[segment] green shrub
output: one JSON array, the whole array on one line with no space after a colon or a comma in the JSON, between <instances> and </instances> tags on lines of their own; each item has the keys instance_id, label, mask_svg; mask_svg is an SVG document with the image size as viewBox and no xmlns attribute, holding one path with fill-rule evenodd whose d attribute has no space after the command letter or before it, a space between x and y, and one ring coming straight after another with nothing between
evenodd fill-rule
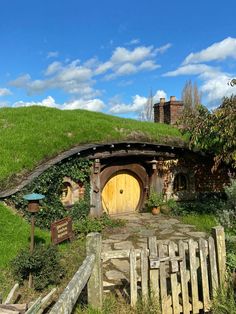
<instances>
[{"instance_id":1,"label":"green shrub","mask_svg":"<svg viewBox=\"0 0 236 314\"><path fill-rule=\"evenodd\" d=\"M236 302L234 294L234 290L232 286L232 284L228 279L228 281L224 286L220 287L216 293L216 294L213 301L213 306L212 313L215 314L236 314Z\"/></svg>"},{"instance_id":2,"label":"green shrub","mask_svg":"<svg viewBox=\"0 0 236 314\"><path fill-rule=\"evenodd\" d=\"M76 234L87 234L91 232L100 232L105 228L112 228L124 226L125 222L123 220L119 219L114 219L110 218L106 213L102 217L98 218L94 218L87 216L80 219L74 223L74 229Z\"/></svg>"},{"instance_id":3,"label":"green shrub","mask_svg":"<svg viewBox=\"0 0 236 314\"><path fill-rule=\"evenodd\" d=\"M89 214L90 208L90 188L89 179L91 162L85 159L77 158L70 158L65 162L59 163L51 167L23 189L19 192L11 196L10 200L7 200L10 204L15 206L17 210L21 211L27 219L30 219L30 214L27 209L27 202L23 199L23 195L34 192L37 193L44 194L45 198L40 202L41 206L40 212L35 215L36 221L36 225L40 227L49 229L52 222L61 219L66 216L70 216L74 219L78 219ZM73 205L70 210L66 210L60 200L61 189L64 177L69 177L73 180L83 182L85 189L85 194L84 199Z\"/></svg>"},{"instance_id":4,"label":"green shrub","mask_svg":"<svg viewBox=\"0 0 236 314\"><path fill-rule=\"evenodd\" d=\"M13 274L14 278L20 283L21 283L28 278L30 273L32 273L34 282L34 288L37 290L42 290L51 284L58 284L63 276L63 270L60 264L59 259L59 255L56 246L48 246L38 245L34 250L33 255L27 250L21 250L17 256L13 259L11 263L11 267Z\"/></svg>"}]
</instances>

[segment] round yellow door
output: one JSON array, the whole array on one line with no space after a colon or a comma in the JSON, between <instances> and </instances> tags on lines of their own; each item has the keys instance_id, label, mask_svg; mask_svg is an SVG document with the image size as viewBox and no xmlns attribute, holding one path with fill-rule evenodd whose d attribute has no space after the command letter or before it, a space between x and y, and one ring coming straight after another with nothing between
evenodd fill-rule
<instances>
[{"instance_id":1,"label":"round yellow door","mask_svg":"<svg viewBox=\"0 0 236 314\"><path fill-rule=\"evenodd\" d=\"M115 214L131 212L135 212L138 206L140 200L141 194L141 190L140 185L138 181L132 174L125 172L119 172L111 177L105 185L102 192L102 199L103 209L109 214Z\"/></svg>"}]
</instances>

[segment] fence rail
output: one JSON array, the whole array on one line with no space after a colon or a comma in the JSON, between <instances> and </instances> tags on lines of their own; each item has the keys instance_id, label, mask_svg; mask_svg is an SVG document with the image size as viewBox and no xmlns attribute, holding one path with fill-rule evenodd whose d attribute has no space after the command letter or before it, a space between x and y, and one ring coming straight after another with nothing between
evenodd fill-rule
<instances>
[{"instance_id":1,"label":"fence rail","mask_svg":"<svg viewBox=\"0 0 236 314\"><path fill-rule=\"evenodd\" d=\"M213 298L218 287L224 283L225 277L226 254L224 229L221 227L216 227L212 229L212 235L208 239L204 239L183 241L181 240L177 243L171 241L167 244L152 237L148 237L148 247L143 249L117 250L101 253L102 242L100 233L92 233L87 236L87 256L82 265L76 273L50 312L50 314L70 314L74 307L83 288L87 283L88 297L88 303L95 308L101 308L103 295L102 267L102 263L111 259L128 259L130 267L130 302L132 306L136 305L138 297L138 278L141 278L141 296L145 302L149 296L153 297L159 302L162 314L197 314L201 312L208 313L211 308ZM137 273L137 264L140 263L141 277Z\"/></svg>"}]
</instances>

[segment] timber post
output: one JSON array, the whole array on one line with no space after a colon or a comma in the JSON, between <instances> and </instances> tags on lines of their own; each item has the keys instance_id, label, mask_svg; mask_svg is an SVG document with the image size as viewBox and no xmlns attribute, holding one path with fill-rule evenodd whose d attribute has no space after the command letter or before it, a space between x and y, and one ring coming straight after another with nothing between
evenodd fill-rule
<instances>
[{"instance_id":1,"label":"timber post","mask_svg":"<svg viewBox=\"0 0 236 314\"><path fill-rule=\"evenodd\" d=\"M96 217L102 216L100 215L102 214L101 207L101 189L100 176L101 166L100 159L95 159L93 166L93 171L91 179L91 207L90 212L91 216Z\"/></svg>"},{"instance_id":2,"label":"timber post","mask_svg":"<svg viewBox=\"0 0 236 314\"><path fill-rule=\"evenodd\" d=\"M102 237L100 233L91 233L87 235L86 242L86 247L87 255L95 254L95 262L94 267L87 285L88 293L88 302L92 307L100 309L102 308L103 294L103 290L102 269L101 251L102 247Z\"/></svg>"},{"instance_id":3,"label":"timber post","mask_svg":"<svg viewBox=\"0 0 236 314\"><path fill-rule=\"evenodd\" d=\"M224 229L222 226L219 226L212 228L212 235L214 239L215 243L216 251L216 255L217 265L219 276L219 280L220 286L224 285L225 281L226 269L226 255L225 236Z\"/></svg>"}]
</instances>

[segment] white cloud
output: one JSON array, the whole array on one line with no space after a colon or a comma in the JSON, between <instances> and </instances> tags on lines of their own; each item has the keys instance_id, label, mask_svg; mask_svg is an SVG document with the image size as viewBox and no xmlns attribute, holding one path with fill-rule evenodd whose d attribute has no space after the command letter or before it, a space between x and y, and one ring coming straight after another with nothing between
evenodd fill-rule
<instances>
[{"instance_id":1,"label":"white cloud","mask_svg":"<svg viewBox=\"0 0 236 314\"><path fill-rule=\"evenodd\" d=\"M118 103L112 106L112 107L109 111L114 114L118 114L131 113L131 112L135 113L139 113L143 111L148 100L148 97L144 97L139 95L136 95L132 97L132 103L130 104ZM159 102L160 98L167 98L167 94L162 90L157 90L153 97L153 104L157 102Z\"/></svg>"},{"instance_id":2,"label":"white cloud","mask_svg":"<svg viewBox=\"0 0 236 314\"><path fill-rule=\"evenodd\" d=\"M0 97L7 96L12 94L10 90L6 88L0 88Z\"/></svg>"},{"instance_id":3,"label":"white cloud","mask_svg":"<svg viewBox=\"0 0 236 314\"><path fill-rule=\"evenodd\" d=\"M117 104L112 107L109 111L114 114L128 113L131 112L140 112L143 108L147 100L147 98L139 95L132 96L133 100L132 104Z\"/></svg>"},{"instance_id":4,"label":"white cloud","mask_svg":"<svg viewBox=\"0 0 236 314\"><path fill-rule=\"evenodd\" d=\"M46 76L52 75L56 73L62 69L62 65L61 62L54 61L56 62L51 63L46 70L45 73Z\"/></svg>"},{"instance_id":5,"label":"white cloud","mask_svg":"<svg viewBox=\"0 0 236 314\"><path fill-rule=\"evenodd\" d=\"M160 47L155 49L156 52L161 53L161 54L166 52L168 49L172 47L172 44L170 43L168 43Z\"/></svg>"},{"instance_id":6,"label":"white cloud","mask_svg":"<svg viewBox=\"0 0 236 314\"><path fill-rule=\"evenodd\" d=\"M236 38L234 38L228 37L221 41L213 44L205 49L204 49L199 52L194 53L190 53L185 59L183 63L183 64L196 63L206 62L218 60L223 60L229 57L236 58Z\"/></svg>"},{"instance_id":7,"label":"white cloud","mask_svg":"<svg viewBox=\"0 0 236 314\"><path fill-rule=\"evenodd\" d=\"M29 102L21 101L16 102L11 106L14 107L22 107L37 106L54 107L59 109L68 110L79 109L83 109L91 111L102 111L105 107L105 105L103 101L97 98L88 100L84 99L79 99L72 101L66 102L62 104L58 104L53 97L49 96L48 97L38 102L33 101Z\"/></svg>"},{"instance_id":8,"label":"white cloud","mask_svg":"<svg viewBox=\"0 0 236 314\"><path fill-rule=\"evenodd\" d=\"M201 91L207 95L207 99L211 104L211 102L215 102L220 100L224 97L226 96L230 96L232 93L236 93L236 86L232 87L227 83L233 78L233 77L229 75L226 73L221 72L216 75L214 75L210 73L205 73L201 75L201 77L203 81L203 83L201 87Z\"/></svg>"},{"instance_id":9,"label":"white cloud","mask_svg":"<svg viewBox=\"0 0 236 314\"><path fill-rule=\"evenodd\" d=\"M113 53L111 60L114 64L124 63L128 62L135 63L139 62L145 59L151 57L149 56L154 56L153 47L153 46L146 47L144 46L139 46L141 47L137 47L132 51L131 51L123 47L117 47Z\"/></svg>"},{"instance_id":10,"label":"white cloud","mask_svg":"<svg viewBox=\"0 0 236 314\"><path fill-rule=\"evenodd\" d=\"M50 51L49 53L48 51L47 58L54 58L58 57L59 53L58 51Z\"/></svg>"},{"instance_id":11,"label":"white cloud","mask_svg":"<svg viewBox=\"0 0 236 314\"><path fill-rule=\"evenodd\" d=\"M216 72L216 68L203 64L187 64L189 65L184 65L173 71L170 71L164 74L162 76L173 77L181 75L197 75L201 74L205 72Z\"/></svg>"},{"instance_id":12,"label":"white cloud","mask_svg":"<svg viewBox=\"0 0 236 314\"><path fill-rule=\"evenodd\" d=\"M69 110L76 109L83 109L91 111L102 111L105 107L105 105L103 101L95 98L96 99L88 100L80 99L65 103L63 106L63 109Z\"/></svg>"},{"instance_id":13,"label":"white cloud","mask_svg":"<svg viewBox=\"0 0 236 314\"><path fill-rule=\"evenodd\" d=\"M153 97L153 104L158 103L160 100L160 98L164 98L167 99L167 95L165 91L163 90L157 90Z\"/></svg>"},{"instance_id":14,"label":"white cloud","mask_svg":"<svg viewBox=\"0 0 236 314\"><path fill-rule=\"evenodd\" d=\"M133 39L126 43L126 45L129 45L127 46L132 45L136 45L140 43L140 39L136 38L134 39Z\"/></svg>"},{"instance_id":15,"label":"white cloud","mask_svg":"<svg viewBox=\"0 0 236 314\"><path fill-rule=\"evenodd\" d=\"M54 107L60 107L60 105L56 103L53 97L49 96L48 97L44 99L40 102L33 102L35 101L30 102L20 101L16 102L11 106L16 107L22 107L37 106Z\"/></svg>"},{"instance_id":16,"label":"white cloud","mask_svg":"<svg viewBox=\"0 0 236 314\"><path fill-rule=\"evenodd\" d=\"M161 67L161 66L157 64L152 60L147 60L143 62L139 65L138 70L154 70Z\"/></svg>"}]
</instances>

